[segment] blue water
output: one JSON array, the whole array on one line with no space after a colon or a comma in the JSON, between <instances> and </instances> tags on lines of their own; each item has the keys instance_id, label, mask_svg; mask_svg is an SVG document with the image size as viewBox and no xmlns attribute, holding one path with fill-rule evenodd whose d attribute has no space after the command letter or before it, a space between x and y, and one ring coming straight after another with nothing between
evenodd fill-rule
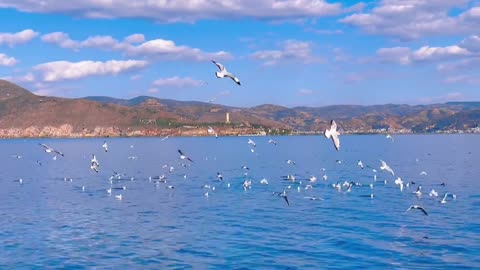
<instances>
[{"instance_id":1,"label":"blue water","mask_svg":"<svg viewBox=\"0 0 480 270\"><path fill-rule=\"evenodd\" d=\"M172 138L162 141L156 138L131 138L107 139L110 151L105 153L101 147L104 139L69 139L1 140L0 201L0 268L35 268L164 269L168 268L221 269L320 269L324 268L429 269L480 268L480 135L406 135L396 137L393 143L382 136L342 136L341 152L335 152L330 141L320 136L276 137L277 146L267 144L267 137L254 137L257 146L252 154L246 137L210 138ZM379 170L379 159L384 159L404 182L413 181L417 184L401 192L394 184L394 177ZM347 193L335 190L331 185L338 181L354 181L364 184ZM457 194L457 200L450 198L445 205L427 194L433 187L442 196L445 191ZM65 156L54 160L38 146L39 141L65 152ZM124 174L123 180L113 182L113 187L125 186L126 190L114 190L110 196L106 191L110 186L108 179L114 170ZM181 149L195 161L189 168L180 167L177 149ZM247 178L252 180L252 189L245 191L242 186L244 179L242 165L250 166ZM89 168L91 153L96 153L101 172L96 173ZM378 170L376 183L371 169L360 170L356 164L358 159ZM412 204L422 205L429 212L428 217L417 211L404 212ZM155 184L148 177L167 174L167 183ZM290 206L271 192L287 190ZM319 179L310 190L304 190L309 175L314 175ZM412 194L418 184L422 184L424 193L420 198ZM295 184L281 178L288 174L298 175ZM221 172L225 178L222 184L216 178L216 172ZM172 173L161 167L165 164L176 167ZM259 181L265 177L270 185L260 185ZM215 186L215 190L200 188L206 184ZM312 201L304 198L312 196L324 199ZM286 164L287 159L295 160L296 165ZM124 197L121 201L115 198L119 193ZM176 189L166 189L166 185L173 185ZM418 175L422 171L428 172L426 176ZM18 160L11 155L23 155ZM321 179L326 172L328 181ZM135 155L139 159L127 159ZM74 180L65 182L64 177Z\"/></svg>"}]
</instances>

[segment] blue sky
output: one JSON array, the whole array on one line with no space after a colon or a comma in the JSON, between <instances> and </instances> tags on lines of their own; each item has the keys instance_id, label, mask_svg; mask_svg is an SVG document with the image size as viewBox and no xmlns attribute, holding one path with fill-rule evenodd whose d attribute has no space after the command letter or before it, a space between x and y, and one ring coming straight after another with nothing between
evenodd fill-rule
<instances>
[{"instance_id":1,"label":"blue sky","mask_svg":"<svg viewBox=\"0 0 480 270\"><path fill-rule=\"evenodd\" d=\"M42 1L16 0L0 0L0 78L13 81L38 94L66 97L78 97L97 95L127 98L144 95L183 100L207 101L215 98L215 102L235 106L252 106L268 103L290 106L318 106L334 104L434 103L458 100L480 100L480 2L465 0L388 0L372 1L298 0L195 0L175 1L117 0L114 5L104 1L56 0ZM214 74L216 68L211 59L221 62L242 81L242 87L228 79L217 79Z\"/></svg>"}]
</instances>

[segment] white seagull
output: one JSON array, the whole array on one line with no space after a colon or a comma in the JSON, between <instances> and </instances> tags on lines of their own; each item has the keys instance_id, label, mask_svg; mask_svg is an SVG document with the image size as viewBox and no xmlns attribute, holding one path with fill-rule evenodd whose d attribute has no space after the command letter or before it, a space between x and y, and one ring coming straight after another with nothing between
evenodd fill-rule
<instances>
[{"instance_id":1,"label":"white seagull","mask_svg":"<svg viewBox=\"0 0 480 270\"><path fill-rule=\"evenodd\" d=\"M106 153L107 151L108 153L108 145L106 141L105 140L102 146L102 147Z\"/></svg>"},{"instance_id":2,"label":"white seagull","mask_svg":"<svg viewBox=\"0 0 480 270\"><path fill-rule=\"evenodd\" d=\"M428 214L426 210L422 207L417 205L413 205L409 207L406 211L407 212L412 209L417 209L421 211L426 215L428 216Z\"/></svg>"},{"instance_id":3,"label":"white seagull","mask_svg":"<svg viewBox=\"0 0 480 270\"><path fill-rule=\"evenodd\" d=\"M218 78L222 78L227 77L231 79L236 83L239 85L241 85L240 80L231 73L227 71L227 69L221 64L213 60L210 60L218 67L219 71L217 72L215 72L216 77Z\"/></svg>"},{"instance_id":4,"label":"white seagull","mask_svg":"<svg viewBox=\"0 0 480 270\"><path fill-rule=\"evenodd\" d=\"M389 134L388 135L387 133L386 138L391 140L393 142L394 141L393 137Z\"/></svg>"},{"instance_id":5,"label":"white seagull","mask_svg":"<svg viewBox=\"0 0 480 270\"><path fill-rule=\"evenodd\" d=\"M188 160L193 163L193 160L186 156L185 156L181 150L178 150L178 152L180 155L180 159L185 160L185 159Z\"/></svg>"},{"instance_id":6,"label":"white seagull","mask_svg":"<svg viewBox=\"0 0 480 270\"><path fill-rule=\"evenodd\" d=\"M98 167L99 167L99 163L98 160L97 160L95 155L93 153L91 161L91 166L89 167L97 173L99 172Z\"/></svg>"},{"instance_id":7,"label":"white seagull","mask_svg":"<svg viewBox=\"0 0 480 270\"><path fill-rule=\"evenodd\" d=\"M41 145L43 148L44 146L44 151L47 153L56 153L62 156L63 156L65 155L61 152L52 148L45 144L38 144Z\"/></svg>"},{"instance_id":8,"label":"white seagull","mask_svg":"<svg viewBox=\"0 0 480 270\"><path fill-rule=\"evenodd\" d=\"M207 134L214 134L216 138L218 138L218 134L217 133L211 126L208 126L207 132L209 133Z\"/></svg>"},{"instance_id":9,"label":"white seagull","mask_svg":"<svg viewBox=\"0 0 480 270\"><path fill-rule=\"evenodd\" d=\"M362 169L364 169L364 166L361 160L358 160L358 161L357 165Z\"/></svg>"},{"instance_id":10,"label":"white seagull","mask_svg":"<svg viewBox=\"0 0 480 270\"><path fill-rule=\"evenodd\" d=\"M388 172L394 176L395 175L393 170L389 167L385 161L381 160L380 159L381 164L380 169L383 170L387 171Z\"/></svg>"},{"instance_id":11,"label":"white seagull","mask_svg":"<svg viewBox=\"0 0 480 270\"><path fill-rule=\"evenodd\" d=\"M250 144L254 147L256 147L256 144L253 140L249 139L248 140L248 144Z\"/></svg>"},{"instance_id":12,"label":"white seagull","mask_svg":"<svg viewBox=\"0 0 480 270\"><path fill-rule=\"evenodd\" d=\"M340 141L338 136L341 134L337 131L337 125L335 121L333 120L331 120L330 127L330 129L326 129L324 133L324 135L327 139L331 138L335 147L337 151L339 151L340 145Z\"/></svg>"},{"instance_id":13,"label":"white seagull","mask_svg":"<svg viewBox=\"0 0 480 270\"><path fill-rule=\"evenodd\" d=\"M269 138L268 143L272 144L276 146L277 144L277 142L272 139L270 139Z\"/></svg>"}]
</instances>

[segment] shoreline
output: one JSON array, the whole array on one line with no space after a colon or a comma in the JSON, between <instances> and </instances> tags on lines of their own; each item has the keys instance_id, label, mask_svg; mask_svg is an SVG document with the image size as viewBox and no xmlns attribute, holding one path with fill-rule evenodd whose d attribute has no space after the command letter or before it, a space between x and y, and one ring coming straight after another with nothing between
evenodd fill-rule
<instances>
[{"instance_id":1,"label":"shoreline","mask_svg":"<svg viewBox=\"0 0 480 270\"><path fill-rule=\"evenodd\" d=\"M167 136L147 135L133 135L131 136L20 136L4 137L0 137L0 140L24 140L33 139L31 140L42 139L111 139L109 138L117 139L140 138L163 138ZM296 137L305 136L323 136L323 133L310 133L306 134L297 133L293 134L283 134L261 135L253 134L231 135L218 135L218 138L237 137L285 137L292 136ZM429 132L425 133L388 133L394 136L400 136L419 135L421 136L430 135L480 135L480 133L467 132L447 133L442 133ZM169 135L169 138L209 138L215 138L215 135ZM385 136L387 133L345 133L340 136L369 136L373 135L375 136L380 135Z\"/></svg>"}]
</instances>

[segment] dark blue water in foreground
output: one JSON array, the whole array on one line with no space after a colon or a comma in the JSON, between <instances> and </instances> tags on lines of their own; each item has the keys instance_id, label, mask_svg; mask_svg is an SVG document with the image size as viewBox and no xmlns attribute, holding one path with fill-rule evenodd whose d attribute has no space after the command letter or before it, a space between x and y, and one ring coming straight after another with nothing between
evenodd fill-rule
<instances>
[{"instance_id":1,"label":"dark blue water in foreground","mask_svg":"<svg viewBox=\"0 0 480 270\"><path fill-rule=\"evenodd\" d=\"M162 141L156 138L107 139L110 149L106 154L101 147L103 139L2 140L0 180L0 268L60 268L159 269L174 268L215 269L321 269L326 268L429 269L480 268L480 135L451 135L417 136L396 136L393 143L381 136L343 136L341 152L336 153L330 141L322 137L276 137L277 147L268 143L267 137L255 137L255 153L251 152L246 137L214 138L172 138ZM384 159L405 182L413 181L417 184L400 192L394 181L394 177L379 170L379 159ZM365 185L347 193L339 192L330 185L338 181L356 181ZM125 186L127 190L114 190L110 196L106 191L110 186L108 179L114 170L126 175L123 180L113 182L113 187ZM37 145L40 141L64 152L65 156L54 160ZM181 149L196 162L186 169L179 165L177 149ZM249 165L248 178L252 180L252 188L245 192L242 186L245 177L240 165ZM359 169L356 164L358 159L378 170L378 181L374 182L372 169ZM90 170L90 156L94 152L100 163L99 174ZM412 204L423 205L429 213L428 217L417 211L404 212ZM288 192L290 206L271 192L282 191L290 185ZM167 183L156 184L148 180L149 176L168 175ZM438 203L445 191L457 194L457 200L450 198L446 204ZM304 188L310 175L315 175L318 180L309 191ZM423 186L423 195L419 198L412 193L420 182ZM293 183L281 178L288 174L297 174L297 181ZM441 197L435 198L427 195L433 187ZM165 164L176 167L172 173L161 167ZM216 171L223 173L224 183L216 179ZM199 188L206 184L215 186L215 190ZM312 196L325 199L313 201L303 198ZM265 177L270 185L262 185L258 182ZM285 164L287 159L295 160L296 165ZM122 193L122 202L114 197ZM166 189L166 185L174 185L175 189ZM23 155L18 160L11 155ZM321 180L325 173L328 181ZM74 180L65 182L64 177Z\"/></svg>"}]
</instances>

